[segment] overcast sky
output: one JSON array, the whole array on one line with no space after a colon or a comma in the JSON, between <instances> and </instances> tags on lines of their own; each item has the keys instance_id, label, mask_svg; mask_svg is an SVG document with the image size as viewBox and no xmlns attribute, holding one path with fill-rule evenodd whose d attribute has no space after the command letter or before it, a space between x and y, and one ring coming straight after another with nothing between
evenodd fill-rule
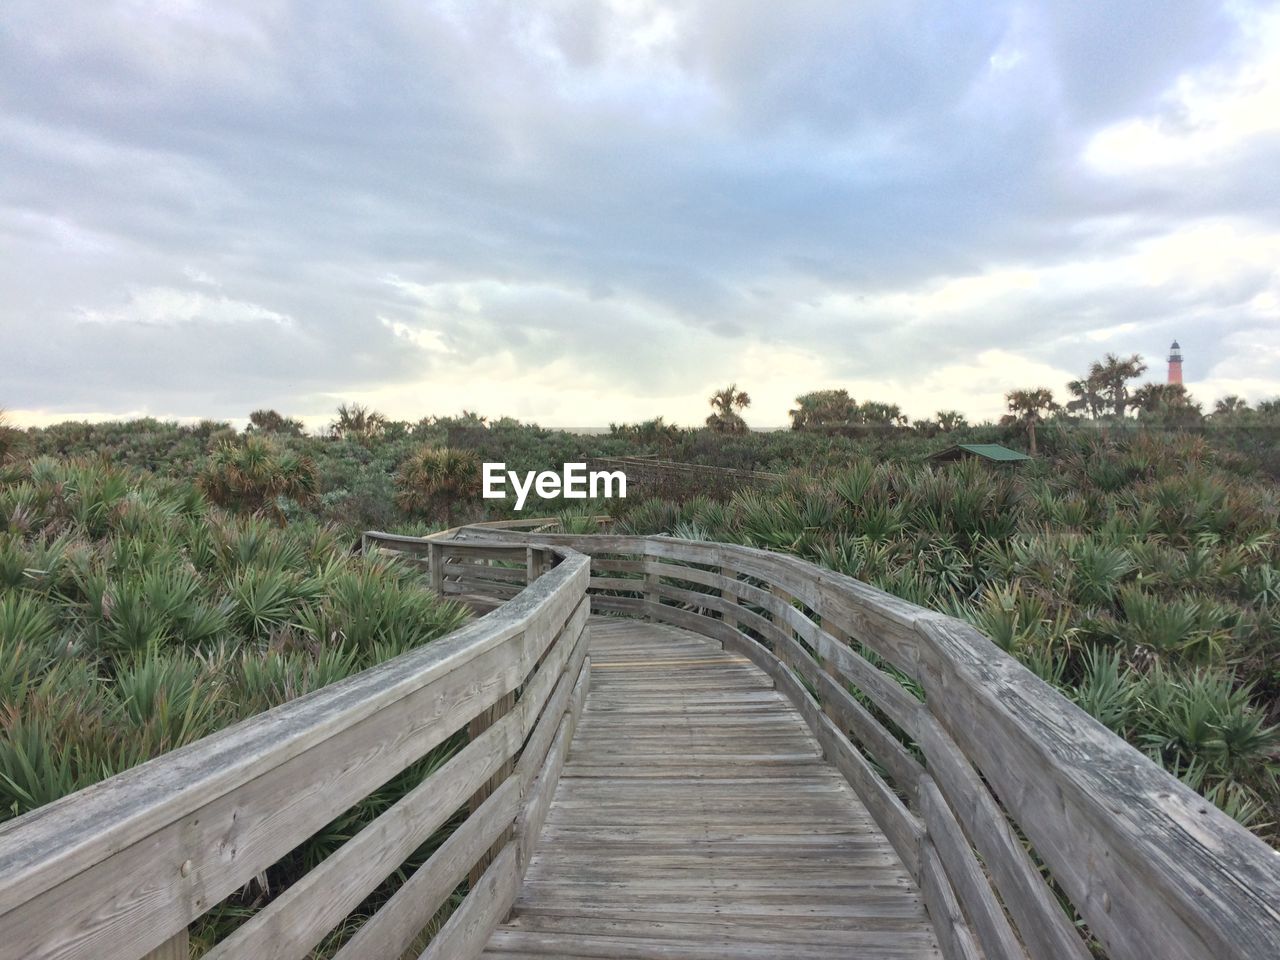
<instances>
[{"instance_id":1,"label":"overcast sky","mask_svg":"<svg viewBox=\"0 0 1280 960\"><path fill-rule=\"evenodd\" d=\"M1141 353L1161 381L1169 342L1181 340L1189 389L1203 401L1234 392L1255 400L1280 394L1280 14L1276 5L1185 0L956 0L457 2L3 0L0 22L0 405L21 422L127 415L238 418L263 405L322 424L339 401L360 400L402 419L469 409L571 427L658 416L689 424L705 417L707 394L733 379L753 396L748 422L779 426L798 392L844 386L857 398L897 402L916 418L952 406L977 418L998 415L1008 388L1063 385L1103 352Z\"/></svg>"}]
</instances>

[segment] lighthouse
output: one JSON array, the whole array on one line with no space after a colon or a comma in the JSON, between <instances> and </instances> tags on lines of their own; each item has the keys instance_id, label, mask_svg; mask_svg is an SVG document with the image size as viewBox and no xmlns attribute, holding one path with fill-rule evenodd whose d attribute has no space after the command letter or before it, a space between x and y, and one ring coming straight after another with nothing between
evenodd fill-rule
<instances>
[{"instance_id":1,"label":"lighthouse","mask_svg":"<svg viewBox=\"0 0 1280 960\"><path fill-rule=\"evenodd\" d=\"M1183 383L1182 368L1182 358L1181 349L1179 344L1176 340L1172 343L1168 359L1168 368L1167 383L1171 385L1176 384L1180 385Z\"/></svg>"}]
</instances>

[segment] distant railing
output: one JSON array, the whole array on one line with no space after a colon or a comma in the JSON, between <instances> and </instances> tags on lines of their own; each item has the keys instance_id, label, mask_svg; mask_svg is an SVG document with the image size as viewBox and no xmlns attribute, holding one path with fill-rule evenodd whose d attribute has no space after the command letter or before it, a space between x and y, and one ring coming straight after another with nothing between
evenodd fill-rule
<instances>
[{"instance_id":1,"label":"distant railing","mask_svg":"<svg viewBox=\"0 0 1280 960\"><path fill-rule=\"evenodd\" d=\"M657 497L679 499L696 494L728 499L737 490L766 488L783 478L781 474L643 457L600 457L590 460L589 468L597 470L622 471L628 478L628 497Z\"/></svg>"},{"instance_id":2,"label":"distant railing","mask_svg":"<svg viewBox=\"0 0 1280 960\"><path fill-rule=\"evenodd\" d=\"M318 865L273 898L205 956L270 960L304 957L434 834L462 810L466 818L339 950L340 959L399 958L468 876L470 890L421 956L439 960L478 955L489 930L508 912L546 813L587 688L588 558L552 545L468 546L465 555L521 559L487 587L511 602L443 639L248 720L0 826L0 958L7 960L186 958L187 926L383 784L456 734L468 731L467 745Z\"/></svg>"},{"instance_id":3,"label":"distant railing","mask_svg":"<svg viewBox=\"0 0 1280 960\"><path fill-rule=\"evenodd\" d=\"M997 960L1089 960L1092 951L1059 899L1059 890L1113 960L1259 960L1280 956L1280 854L1090 717L968 625L797 558L735 545L659 537L533 534L520 537L530 543L555 545L590 555L593 611L644 617L704 634L759 664L802 712L830 760L848 779L919 884L946 957ZM513 534L465 527L448 550Z\"/></svg>"}]
</instances>

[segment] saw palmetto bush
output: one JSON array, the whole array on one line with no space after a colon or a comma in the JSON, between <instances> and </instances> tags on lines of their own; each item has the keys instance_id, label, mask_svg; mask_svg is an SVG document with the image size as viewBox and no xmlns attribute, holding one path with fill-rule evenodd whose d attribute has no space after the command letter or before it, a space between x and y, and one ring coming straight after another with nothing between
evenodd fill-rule
<instances>
[{"instance_id":1,"label":"saw palmetto bush","mask_svg":"<svg viewBox=\"0 0 1280 960\"><path fill-rule=\"evenodd\" d=\"M1121 735L1245 823L1272 839L1280 836L1280 553L1280 497L1274 484L1250 473L1237 455L1219 452L1202 438L1137 435L1110 442L1057 438L1058 457L1012 470L971 460L936 466L858 459L812 477L791 475L771 489L740 493L711 511L705 502L628 502L619 526L634 533L693 531L700 537L794 553L918 603L964 618Z\"/></svg>"},{"instance_id":2,"label":"saw palmetto bush","mask_svg":"<svg viewBox=\"0 0 1280 960\"><path fill-rule=\"evenodd\" d=\"M473 501L479 496L481 485L481 464L476 454L470 450L426 446L415 450L400 466L395 476L396 502L406 513L415 516L425 516L443 520L446 526L450 526L458 508Z\"/></svg>"},{"instance_id":3,"label":"saw palmetto bush","mask_svg":"<svg viewBox=\"0 0 1280 960\"><path fill-rule=\"evenodd\" d=\"M425 591L416 570L386 557L352 556L349 540L311 521L278 526L273 512L258 517L224 512L189 481L164 479L104 464L43 458L6 466L0 476L0 819L10 819L250 716L332 683L450 632L465 620L462 609ZM216 908L195 932L197 941L209 940L293 879L411 785L416 771L407 771L264 874L263 879ZM422 763L439 763L457 747L443 746Z\"/></svg>"},{"instance_id":4,"label":"saw palmetto bush","mask_svg":"<svg viewBox=\"0 0 1280 960\"><path fill-rule=\"evenodd\" d=\"M292 503L302 507L310 506L319 498L319 480L314 462L309 457L279 446L275 442L258 435L249 435L241 443L224 442L215 449L198 473L198 485L209 499L220 506L241 512L273 516L283 525L287 517L287 504Z\"/></svg>"}]
</instances>

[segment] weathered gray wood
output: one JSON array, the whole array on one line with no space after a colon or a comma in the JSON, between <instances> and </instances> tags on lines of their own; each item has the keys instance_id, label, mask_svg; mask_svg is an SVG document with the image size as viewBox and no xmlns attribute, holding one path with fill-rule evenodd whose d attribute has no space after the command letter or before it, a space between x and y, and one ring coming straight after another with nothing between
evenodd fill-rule
<instances>
[{"instance_id":1,"label":"weathered gray wood","mask_svg":"<svg viewBox=\"0 0 1280 960\"><path fill-rule=\"evenodd\" d=\"M399 958L410 946L465 877L476 860L489 849L495 839L512 825L519 805L518 783L512 777L490 796L476 813L469 817L356 933L335 956L335 960L369 960L373 958Z\"/></svg>"},{"instance_id":2,"label":"weathered gray wood","mask_svg":"<svg viewBox=\"0 0 1280 960\"><path fill-rule=\"evenodd\" d=\"M839 674L865 694L895 723L909 735L915 736L914 724L919 715L921 702L895 679L877 668L859 654L823 630L819 635L817 644L819 656L825 661L831 662Z\"/></svg>"},{"instance_id":3,"label":"weathered gray wood","mask_svg":"<svg viewBox=\"0 0 1280 960\"><path fill-rule=\"evenodd\" d=\"M924 830L919 821L860 753L846 738L804 688L788 671L781 670L775 676L779 689L787 694L815 733L827 759L835 765L851 784L914 878L919 878L919 844Z\"/></svg>"},{"instance_id":4,"label":"weathered gray wood","mask_svg":"<svg viewBox=\"0 0 1280 960\"><path fill-rule=\"evenodd\" d=\"M1233 960L1280 954L1280 855L1102 726L967 625L940 616L918 623L927 659L925 683L930 705L985 776L1114 960L1159 957L1180 960L1211 957Z\"/></svg>"},{"instance_id":5,"label":"weathered gray wood","mask_svg":"<svg viewBox=\"0 0 1280 960\"><path fill-rule=\"evenodd\" d=\"M923 715L916 727L929 772L976 850L980 855L1031 956L1038 960L1090 960L1091 954L1052 891L1045 884L1039 870L988 789L959 748L931 715Z\"/></svg>"},{"instance_id":6,"label":"weathered gray wood","mask_svg":"<svg viewBox=\"0 0 1280 960\"><path fill-rule=\"evenodd\" d=\"M572 717L566 714L561 717L555 738L531 786L515 824L515 845L518 856L518 864L521 873L532 857L556 787L558 783L571 738Z\"/></svg>"},{"instance_id":7,"label":"weathered gray wood","mask_svg":"<svg viewBox=\"0 0 1280 960\"><path fill-rule=\"evenodd\" d=\"M445 563L443 545L434 541L429 544L428 551L430 584L432 591L439 595L444 595L444 567Z\"/></svg>"},{"instance_id":8,"label":"weathered gray wood","mask_svg":"<svg viewBox=\"0 0 1280 960\"><path fill-rule=\"evenodd\" d=\"M482 956L514 960L541 957L670 958L674 960L769 960L781 956L810 960L855 956L869 960L938 960L937 947L917 890L893 849L842 776L822 756L813 734L794 708L746 658L671 626L600 617L591 622L591 698L574 696L585 707L511 917L495 932ZM719 621L697 617L758 651L777 670L780 664L768 652Z\"/></svg>"},{"instance_id":9,"label":"weathered gray wood","mask_svg":"<svg viewBox=\"0 0 1280 960\"><path fill-rule=\"evenodd\" d=\"M483 709L516 684L524 672L518 650L506 645L476 658L354 725L346 726L312 749L270 767L250 783L217 796L183 817L163 823L147 838L87 868L40 897L0 917L0 956L132 958L155 945L146 941L183 926L298 844L369 791L440 743L478 709ZM154 927L129 922L137 914L152 917ZM155 871L156 862L173 864L171 874ZM85 904L102 904L92 911Z\"/></svg>"},{"instance_id":10,"label":"weathered gray wood","mask_svg":"<svg viewBox=\"0 0 1280 960\"><path fill-rule=\"evenodd\" d=\"M643 593L645 586L644 579L594 576L590 580L589 587L593 590L612 590L639 593Z\"/></svg>"},{"instance_id":11,"label":"weathered gray wood","mask_svg":"<svg viewBox=\"0 0 1280 960\"><path fill-rule=\"evenodd\" d=\"M853 730L876 759L886 767L898 788L909 795L914 795L916 786L923 772L921 766L899 741L890 733L838 683L825 673L795 639L780 637L775 648L775 654L817 690L824 711L845 730ZM901 687L894 685L905 694ZM918 706L919 702L911 699Z\"/></svg>"},{"instance_id":12,"label":"weathered gray wood","mask_svg":"<svg viewBox=\"0 0 1280 960\"><path fill-rule=\"evenodd\" d=\"M140 960L190 960L190 948L188 931L184 929L161 945L144 956Z\"/></svg>"},{"instance_id":13,"label":"weathered gray wood","mask_svg":"<svg viewBox=\"0 0 1280 960\"><path fill-rule=\"evenodd\" d=\"M648 616L680 665L606 657L599 667L607 689L614 670L649 683L600 708L628 725L626 737L589 713L579 736L596 751L569 757L563 775L571 782L626 785L617 799L549 806L546 855L569 857L577 873L554 883L577 917L606 920L614 930L580 942L597 955L626 956L625 917L601 915L597 904L611 882L592 861L575 857L569 834L592 807L618 819L572 835L595 849L622 849L644 830L664 844L664 863L691 855L675 818L689 809L682 782L748 782L761 793L793 782L797 771L828 769L810 747L788 750L788 725L766 709L773 690L736 679L734 662L757 663L789 698L903 863L919 878L948 956L976 956L975 933L996 960L1022 960L1002 900L1030 956L1084 960L1086 951L1013 830L1015 820L1115 960L1234 960L1280 953L1280 862L1273 852L1046 687L970 628L798 559L742 546L641 537L513 535L491 525L425 541L366 534L361 547L419 557L426 550L435 588L497 611L440 643L194 745L0 828L0 957L85 957L132 960L184 930L187 922L337 812L482 711L509 736L524 740L523 763L457 832L470 842L500 793L531 792L492 827L491 846L522 818L533 835L582 707L590 662L579 640L587 614L586 589L615 589L643 596L592 596L589 608ZM796 896L809 904L821 889L808 873L813 824L798 816L769 821L794 866L757 879L734 872L739 898L720 905L735 922L757 923ZM655 861L633 876L630 895L656 922L688 925L696 891L691 876L661 877ZM323 885L327 862L242 937L281 922L274 940L304 942L332 917L280 922ZM739 835L759 815L757 798L727 794L701 800L719 838ZM501 899L493 863L494 897L469 896L449 936L471 950ZM930 776L843 686L851 682L924 751ZM493 947L514 959L526 950L560 949L557 931L512 931ZM843 881L864 898L838 908L846 920L873 906L878 864L866 863ZM851 731L899 787L917 785L928 833L845 734ZM844 636L864 645L925 686L925 703L843 643ZM421 894L482 859L484 845L415 879ZM396 854L394 816L389 846L353 869L363 886ZM625 629L602 620L603 649L635 656ZM680 627L715 639L724 659L694 655ZM694 720L708 725L693 750L673 739ZM766 846L757 842L737 853L744 869ZM382 921L407 931L403 902ZM789 918L802 929L822 922L820 912ZM795 944L795 957L819 956L820 944ZM811 813L822 807L816 795L794 809ZM519 700L492 708L519 687ZM359 844L340 854L356 864ZM682 706L670 714L674 683ZM817 690L815 701L791 669Z\"/></svg>"},{"instance_id":14,"label":"weathered gray wood","mask_svg":"<svg viewBox=\"0 0 1280 960\"><path fill-rule=\"evenodd\" d=\"M470 721L467 729L470 741L481 739L485 731L501 721L503 717L515 713L515 691L512 690ZM488 797L513 773L514 758L509 754L487 782L481 784L468 801L467 806L473 815ZM477 860L468 876L469 882L474 885L500 850L510 839L510 829L495 838L493 847Z\"/></svg>"},{"instance_id":15,"label":"weathered gray wood","mask_svg":"<svg viewBox=\"0 0 1280 960\"><path fill-rule=\"evenodd\" d=\"M1003 909L959 825L932 779L925 777L919 784L918 803L928 839L936 851L942 867L970 928L987 960L1026 960L1026 953L1009 924Z\"/></svg>"},{"instance_id":16,"label":"weathered gray wood","mask_svg":"<svg viewBox=\"0 0 1280 960\"><path fill-rule=\"evenodd\" d=\"M206 960L301 960L419 846L437 830L520 748L520 714L511 711L325 860L276 897L206 955Z\"/></svg>"},{"instance_id":17,"label":"weathered gray wood","mask_svg":"<svg viewBox=\"0 0 1280 960\"><path fill-rule=\"evenodd\" d=\"M950 879L932 843L927 841L921 847L921 884L926 905L941 947L945 960L983 960L983 956L973 938L951 885Z\"/></svg>"},{"instance_id":18,"label":"weathered gray wood","mask_svg":"<svg viewBox=\"0 0 1280 960\"><path fill-rule=\"evenodd\" d=\"M827 633L854 638L918 681L933 670L928 709L942 718L982 768L1093 928L1116 955L1138 957L1167 941L1177 957L1233 957L1280 950L1280 913L1269 905L1280 900L1280 866L1258 841L1094 723L1089 740L1108 760L1091 768L1077 761L1080 745L1064 753L1089 774L1065 793L1080 805L1075 816L1063 816L1052 799L1063 792L1063 764L1045 761L1072 740L1061 733L1081 729L1083 714L1057 697L1054 711L1002 711L1001 736L1016 730L1024 744L995 758L988 713L1007 682L992 682L993 676L1022 669L990 643L931 639L946 619L850 579L793 558L735 546L649 538L586 537L551 540L589 552L629 553L648 558L729 570L779 588L814 611ZM885 686L878 690L903 719L911 721L911 705ZM713 619L683 610L666 617L695 629ZM1168 827L1150 839L1141 835L1148 811ZM1250 919L1234 932L1223 918L1242 914ZM1130 913L1145 913L1144 924L1126 925ZM1000 891L1012 904L1019 897L1006 888L1007 875ZM1128 782L1129 771L1138 771L1141 787ZM985 748L976 747L977 730L988 739ZM1129 906L1118 914L1113 905L1122 898ZM1108 810L1127 809L1127 816L1113 817ZM1127 801L1136 793L1141 799L1129 810ZM712 611L715 605L699 599L696 603ZM1093 852L1081 857L1081 842ZM1188 869L1189 862L1208 869Z\"/></svg>"},{"instance_id":19,"label":"weathered gray wood","mask_svg":"<svg viewBox=\"0 0 1280 960\"><path fill-rule=\"evenodd\" d=\"M472 960L480 955L488 938L507 913L515 899L520 880L515 844L508 844L495 859L455 912L420 956L420 960Z\"/></svg>"},{"instance_id":20,"label":"weathered gray wood","mask_svg":"<svg viewBox=\"0 0 1280 960\"><path fill-rule=\"evenodd\" d=\"M735 629L739 626L736 609L740 601L740 593L737 586L736 574L732 569L721 566L719 570L721 595L725 602L722 612L723 621L729 626Z\"/></svg>"}]
</instances>

